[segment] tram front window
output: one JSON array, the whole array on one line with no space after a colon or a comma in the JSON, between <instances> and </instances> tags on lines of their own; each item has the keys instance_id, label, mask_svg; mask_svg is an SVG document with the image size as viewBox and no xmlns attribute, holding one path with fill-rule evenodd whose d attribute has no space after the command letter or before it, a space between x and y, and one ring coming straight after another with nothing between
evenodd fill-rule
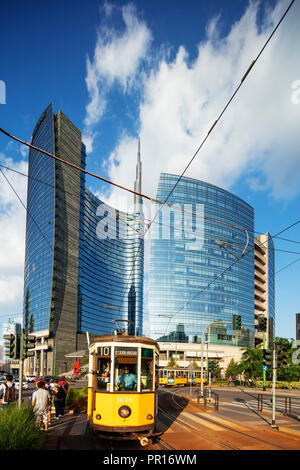
<instances>
[{"instance_id":1,"label":"tram front window","mask_svg":"<svg viewBox=\"0 0 300 470\"><path fill-rule=\"evenodd\" d=\"M111 373L110 375L111 367L111 358L106 355L107 356L97 356L96 361L97 361L96 374L96 386L98 390L105 390L109 391L110 389L110 379ZM110 353L110 348L99 348L102 349L107 349L106 354L108 350Z\"/></svg>"},{"instance_id":2,"label":"tram front window","mask_svg":"<svg viewBox=\"0 0 300 470\"><path fill-rule=\"evenodd\" d=\"M137 357L138 355L137 348L127 347L115 347L115 371L114 388L115 390L127 392L128 391L135 391L137 387Z\"/></svg>"},{"instance_id":3,"label":"tram front window","mask_svg":"<svg viewBox=\"0 0 300 470\"><path fill-rule=\"evenodd\" d=\"M141 353L141 391L143 392L152 391L153 389L153 350L151 349L146 348L142 348Z\"/></svg>"}]
</instances>

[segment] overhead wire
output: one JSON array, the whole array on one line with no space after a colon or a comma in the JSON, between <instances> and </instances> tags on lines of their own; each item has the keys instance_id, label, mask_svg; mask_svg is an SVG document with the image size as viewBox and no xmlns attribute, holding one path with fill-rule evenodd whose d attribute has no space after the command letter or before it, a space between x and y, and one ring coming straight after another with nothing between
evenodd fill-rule
<instances>
[{"instance_id":1,"label":"overhead wire","mask_svg":"<svg viewBox=\"0 0 300 470\"><path fill-rule=\"evenodd\" d=\"M145 198L149 200L153 203L159 204L160 206L154 217L151 221L146 231L147 232L156 218L162 207L166 205L171 195L201 149L211 133L235 97L247 77L255 64L262 54L267 45L273 36L287 14L295 0L292 0L288 7L271 33L256 57L251 63L241 79L240 83L209 130L206 136L201 143L187 165L170 192L164 202L158 201L153 198L130 189L109 180L108 179L92 173L60 158L45 151L14 136L0 127L1 132L11 138L33 149L57 160L85 173L117 187L118 188L128 191L142 198ZM239 226L239 229L246 231L247 238L247 242L243 252L242 256L246 255L245 250L248 246L249 238L248 232ZM134 265L138 255L137 253L133 266ZM226 225L231 225L229 224L223 223ZM239 257L236 262L240 259ZM141 244L140 242L139 249ZM144 239L145 233L143 237Z\"/></svg>"},{"instance_id":2,"label":"overhead wire","mask_svg":"<svg viewBox=\"0 0 300 470\"><path fill-rule=\"evenodd\" d=\"M57 187L53 184L49 183L45 181L17 170L6 165L0 163L0 167L15 173L43 184L53 189ZM117 218L123 221L130 228L136 231L129 223L127 224L126 221L134 222L138 222L147 226L152 219L136 219L132 216L128 215L126 217L122 215L120 210ZM183 230L185 234L195 235L195 231L187 230L185 226L184 229L175 226L171 228L176 232L179 232ZM289 242L297 244L300 244L300 240L293 240L277 236L275 240L280 240ZM277 248L274 248L275 251L288 253L293 254L300 254L300 252L296 252ZM159 226L165 227L170 229L170 225L166 223L159 221L154 222ZM64 193L71 196L78 196L78 194L72 193L70 191L64 190ZM262 234L265 234L265 232L261 232L254 230L253 233ZM90 200L85 195L81 196L84 200ZM247 229L249 233L253 232L251 230ZM212 238L208 241L214 241ZM25 207L24 203L21 204ZM264 247L267 249L269 247Z\"/></svg>"},{"instance_id":3,"label":"overhead wire","mask_svg":"<svg viewBox=\"0 0 300 470\"><path fill-rule=\"evenodd\" d=\"M202 289L194 296L190 299L179 309L172 315L166 328L166 331L170 323L171 318L172 319L180 312L191 302L197 298L204 292L208 289L209 289L211 285L219 279L220 279L222 275L226 273L229 270L237 263L239 262L242 257L239 257L217 276ZM275 235L274 236L270 236L270 239L272 239L297 225L299 222L300 224L300 219L283 229ZM254 246L253 249L252 249L244 255L245 257L251 253L255 250ZM261 243L267 243L268 239L264 242Z\"/></svg>"},{"instance_id":4,"label":"overhead wire","mask_svg":"<svg viewBox=\"0 0 300 470\"><path fill-rule=\"evenodd\" d=\"M288 7L271 33L256 57L251 63L241 80L240 83L229 100L228 101L218 117L210 128L207 134L183 171L165 200L160 206L149 225L146 231L147 232L158 215L162 207L167 204L167 202L180 181L201 149L216 125L219 121L231 103L246 79L255 64L262 54L266 47L269 42L274 35L293 4L295 0L292 0ZM247 243L245 247L246 249L248 245L248 238L247 239ZM245 250L244 248L243 254L244 256ZM136 258L137 260L138 252ZM247 232L247 238L248 234Z\"/></svg>"}]
</instances>

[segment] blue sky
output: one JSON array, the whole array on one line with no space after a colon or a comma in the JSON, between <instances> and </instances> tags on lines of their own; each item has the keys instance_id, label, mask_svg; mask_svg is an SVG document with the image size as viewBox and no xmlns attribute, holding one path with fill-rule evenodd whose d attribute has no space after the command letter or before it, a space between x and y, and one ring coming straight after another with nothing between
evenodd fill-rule
<instances>
[{"instance_id":1,"label":"blue sky","mask_svg":"<svg viewBox=\"0 0 300 470\"><path fill-rule=\"evenodd\" d=\"M29 142L35 123L47 105L53 101L56 113L60 108L83 133L88 149L87 169L132 188L134 178L138 136L140 135L143 166L143 191L154 197L160 170L180 174L290 2L274 1L248 2L244 0L210 1L143 0L130 2L112 2L68 0L2 2L0 19L1 55L0 80L6 84L6 104L0 104L0 127ZM300 66L298 58L300 4L297 0L253 69L230 107L186 174L226 188L251 204L255 210L255 231L276 234L300 218L300 186L299 126L300 106L297 91L300 78ZM22 311L22 281L24 262L25 211L0 173L0 320ZM299 292L300 261L276 275L276 336L295 337L295 313L300 311ZM295 252L276 251L276 271L300 258L300 223L294 228L285 232L281 236L294 242L276 239L275 249ZM27 172L27 151L0 134L0 163ZM108 202L123 208L128 202L126 194L88 178L90 188ZM26 178L6 172L22 198L26 202Z\"/></svg>"}]
</instances>

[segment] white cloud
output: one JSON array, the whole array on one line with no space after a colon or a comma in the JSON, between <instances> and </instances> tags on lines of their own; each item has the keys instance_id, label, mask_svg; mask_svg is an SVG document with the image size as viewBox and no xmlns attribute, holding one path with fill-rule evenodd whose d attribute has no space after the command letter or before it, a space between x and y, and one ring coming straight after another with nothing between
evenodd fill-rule
<instances>
[{"instance_id":1,"label":"white cloud","mask_svg":"<svg viewBox=\"0 0 300 470\"><path fill-rule=\"evenodd\" d=\"M15 304L16 300L19 299L21 300L20 305L22 305L23 293L24 281L24 277L20 275L21 276L11 276L7 277L0 274L0 304L7 306L7 314L13 314L17 312L10 312L11 305Z\"/></svg>"},{"instance_id":2,"label":"white cloud","mask_svg":"<svg viewBox=\"0 0 300 470\"><path fill-rule=\"evenodd\" d=\"M273 10L267 9L268 15L261 26L257 26L258 3L251 2L240 20L235 23L226 37L220 37L218 29L218 18L212 19L206 30L208 36L198 44L198 54L192 63L187 50L183 46L179 47L175 58L172 62L167 56L161 58L154 68L143 75L143 98L139 108L140 133L142 148L143 174L143 192L154 196L160 172L181 173L230 97L254 58L255 58L287 6L287 1L281 1ZM299 193L300 160L299 155L299 121L300 107L292 104L291 95L293 91L290 86L300 75L300 66L296 44L300 42L297 18L300 14L299 2L293 6L253 68L236 96L185 175L204 180L228 189L242 176L247 173L249 168L254 168L274 198L292 197ZM132 189L135 171L137 139L129 135L123 135L107 161L110 179ZM118 206L125 197L119 189L112 188L109 199L104 195L106 202Z\"/></svg>"},{"instance_id":3,"label":"white cloud","mask_svg":"<svg viewBox=\"0 0 300 470\"><path fill-rule=\"evenodd\" d=\"M24 277L24 258L25 238L26 212L1 172L0 173L0 264L0 305L2 312L14 313L14 310L22 308L23 289ZM23 176L0 167L23 202L26 206L27 186L27 179ZM27 172L27 162L22 161L16 162L0 153L0 163L6 166L26 174Z\"/></svg>"},{"instance_id":4,"label":"white cloud","mask_svg":"<svg viewBox=\"0 0 300 470\"><path fill-rule=\"evenodd\" d=\"M102 24L99 31L93 59L87 58L87 70L86 83L90 100L86 108L85 127L83 134L83 139L87 147L87 151L91 153L94 139L96 134L92 132L93 127L99 120L104 113L107 105L106 96L108 89L114 85L119 85L124 92L134 85L134 78L142 60L146 55L151 38L151 34L145 23L137 18L135 7L131 4L121 7L121 11L122 19L126 29L121 33L117 32L114 28L108 28L106 25ZM106 20L112 16L114 10L120 10L105 2L103 10Z\"/></svg>"}]
</instances>

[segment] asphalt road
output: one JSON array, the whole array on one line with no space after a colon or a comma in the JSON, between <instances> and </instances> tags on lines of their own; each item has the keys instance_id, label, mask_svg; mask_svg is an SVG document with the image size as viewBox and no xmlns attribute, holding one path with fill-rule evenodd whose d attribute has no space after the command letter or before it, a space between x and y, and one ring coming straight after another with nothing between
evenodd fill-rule
<instances>
[{"instance_id":1,"label":"asphalt road","mask_svg":"<svg viewBox=\"0 0 300 470\"><path fill-rule=\"evenodd\" d=\"M207 404L207 410L216 413L217 416L230 420L237 423L246 423L252 426L271 425L272 421L272 393L269 391L263 392L262 390L245 387L236 387L230 388L225 387L223 388L212 388L212 402ZM276 415L275 413L276 422L282 426L290 428L300 432L300 391L291 392L283 390L276 390ZM190 397L190 388L173 389L168 388L169 391L195 399L199 388L192 388L192 397ZM291 404L291 410L287 409L288 412L291 411L291 417L284 415L286 402ZM219 402L218 411L214 407L215 394L218 394ZM262 411L259 411L258 402L258 395L262 395Z\"/></svg>"}]
</instances>

